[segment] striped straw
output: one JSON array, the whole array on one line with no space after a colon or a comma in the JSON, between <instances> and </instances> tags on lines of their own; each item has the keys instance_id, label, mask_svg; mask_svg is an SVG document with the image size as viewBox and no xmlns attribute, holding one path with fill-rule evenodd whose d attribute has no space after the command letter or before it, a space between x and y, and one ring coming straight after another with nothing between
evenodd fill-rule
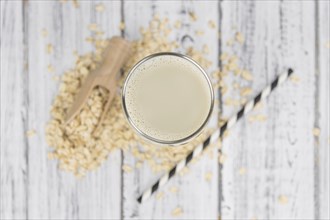
<instances>
[{"instance_id":1,"label":"striped straw","mask_svg":"<svg viewBox=\"0 0 330 220\"><path fill-rule=\"evenodd\" d=\"M179 172L194 158L198 156L209 146L223 136L225 132L230 128L237 123L238 120L248 113L259 103L263 100L270 95L270 94L276 87L280 85L293 73L293 69L288 69L287 72L280 75L269 85L265 88L252 100L247 103L234 115L228 120L218 129L212 134L202 143L199 145L188 154L185 159L182 160L177 164L167 173L163 176L147 190L143 194L138 197L137 201L140 203L146 201L153 194L169 181L173 177Z\"/></svg>"}]
</instances>

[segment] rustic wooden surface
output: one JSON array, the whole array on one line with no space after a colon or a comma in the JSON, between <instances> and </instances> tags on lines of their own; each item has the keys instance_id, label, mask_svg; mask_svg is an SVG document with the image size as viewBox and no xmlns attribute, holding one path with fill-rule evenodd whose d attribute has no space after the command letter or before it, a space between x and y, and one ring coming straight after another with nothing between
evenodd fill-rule
<instances>
[{"instance_id":1,"label":"rustic wooden surface","mask_svg":"<svg viewBox=\"0 0 330 220\"><path fill-rule=\"evenodd\" d=\"M177 219L246 219L329 219L329 77L330 5L328 1L113 1L81 1L78 9L71 2L63 3L56 1L27 1L1 1L1 140L0 157L1 161L0 219ZM220 53L233 50L226 42L238 31L244 35L246 40L242 46L233 48L243 66L253 72L254 80L249 84L256 93L286 67L292 67L300 79L299 83L290 81L274 92L262 108L251 114L266 115L267 120L262 122L249 122L248 118L241 121L224 141L222 151L227 159L219 165L215 150L213 158L206 156L190 166L187 175L175 177L163 190L166 194L162 200L151 199L142 205L136 203L135 196L157 178L146 167L131 173L121 173L122 164L135 164L134 158L128 153L113 152L105 164L82 180L76 180L72 175L58 171L56 162L47 160L48 147L44 137L45 124L49 118L49 109L58 88L58 82L51 79L74 65L73 50L84 53L93 49L84 39L89 36L87 24L98 23L108 36L122 34L130 40L139 37L138 31L140 26L146 26L154 14L168 17L172 21L181 20L185 24L180 30L172 30L179 43L184 35L190 35L194 40L194 46L200 48L205 44L211 48L208 58L213 61L213 68L222 64L217 60ZM223 116L230 116L237 109L222 105ZM54 44L54 53L47 56L45 48L48 43ZM198 17L197 22L191 22L186 11L193 11ZM101 2L106 6L103 13L95 12L94 7ZM231 89L221 99L237 97L238 93ZM184 211L181 216L173 217L171 213L178 206ZM31 129L36 129L36 135L29 138L24 133ZM208 20L216 21L216 29L207 28ZM47 73L47 67L51 63L55 68L55 74ZM50 35L43 39L40 32L45 27ZM121 20L127 25L122 33L118 27ZM320 128L320 136L315 137L312 130L316 127ZM205 173L213 173L210 182L205 181ZM173 186L178 187L178 193L174 194L168 191ZM194 34L196 30L202 30L206 33L200 37ZM230 84L236 79L229 77L226 81ZM218 40L218 31L222 36Z\"/></svg>"}]
</instances>

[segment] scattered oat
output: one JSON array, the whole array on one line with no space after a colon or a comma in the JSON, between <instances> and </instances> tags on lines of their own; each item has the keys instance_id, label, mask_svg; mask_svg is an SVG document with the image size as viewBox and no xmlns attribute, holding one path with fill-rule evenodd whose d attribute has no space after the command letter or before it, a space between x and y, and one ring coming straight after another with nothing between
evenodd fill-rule
<instances>
[{"instance_id":1,"label":"scattered oat","mask_svg":"<svg viewBox=\"0 0 330 220\"><path fill-rule=\"evenodd\" d=\"M314 128L313 129L313 134L315 137L319 137L320 135L320 129L316 127Z\"/></svg>"},{"instance_id":2,"label":"scattered oat","mask_svg":"<svg viewBox=\"0 0 330 220\"><path fill-rule=\"evenodd\" d=\"M230 134L230 131L228 130L226 130L223 135L223 138L227 138Z\"/></svg>"},{"instance_id":3,"label":"scattered oat","mask_svg":"<svg viewBox=\"0 0 330 220\"><path fill-rule=\"evenodd\" d=\"M209 54L210 51L208 45L204 44L203 47L202 52L205 54Z\"/></svg>"},{"instance_id":4,"label":"scattered oat","mask_svg":"<svg viewBox=\"0 0 330 220\"><path fill-rule=\"evenodd\" d=\"M218 80L220 80L221 76L221 71L219 70L215 70L217 71L213 71L211 74L212 78Z\"/></svg>"},{"instance_id":5,"label":"scattered oat","mask_svg":"<svg viewBox=\"0 0 330 220\"><path fill-rule=\"evenodd\" d=\"M234 42L234 40L233 39L229 39L226 43L227 46L232 46Z\"/></svg>"},{"instance_id":6,"label":"scattered oat","mask_svg":"<svg viewBox=\"0 0 330 220\"><path fill-rule=\"evenodd\" d=\"M119 27L120 30L124 30L125 28L125 23L124 22L120 22Z\"/></svg>"},{"instance_id":7,"label":"scattered oat","mask_svg":"<svg viewBox=\"0 0 330 220\"><path fill-rule=\"evenodd\" d=\"M96 31L95 33L97 37L98 37L102 38L105 33L102 31Z\"/></svg>"},{"instance_id":8,"label":"scattered oat","mask_svg":"<svg viewBox=\"0 0 330 220\"><path fill-rule=\"evenodd\" d=\"M86 173L86 171L77 171L79 172L75 172L74 174L77 179L83 179L81 178L85 177Z\"/></svg>"},{"instance_id":9,"label":"scattered oat","mask_svg":"<svg viewBox=\"0 0 330 220\"><path fill-rule=\"evenodd\" d=\"M79 51L75 50L72 52L74 56L78 59L79 58L78 53L78 52Z\"/></svg>"},{"instance_id":10,"label":"scattered oat","mask_svg":"<svg viewBox=\"0 0 330 220\"><path fill-rule=\"evenodd\" d=\"M46 48L46 52L49 54L53 53L53 45L51 44L47 44Z\"/></svg>"},{"instance_id":11,"label":"scattered oat","mask_svg":"<svg viewBox=\"0 0 330 220\"><path fill-rule=\"evenodd\" d=\"M50 64L47 66L47 68L48 72L53 73L55 70L54 66Z\"/></svg>"},{"instance_id":12,"label":"scattered oat","mask_svg":"<svg viewBox=\"0 0 330 220\"><path fill-rule=\"evenodd\" d=\"M95 43L95 39L92 37L87 37L85 40L86 42L94 44L92 43Z\"/></svg>"},{"instance_id":13,"label":"scattered oat","mask_svg":"<svg viewBox=\"0 0 330 220\"><path fill-rule=\"evenodd\" d=\"M178 188L175 186L171 186L169 190L171 193L177 193L178 192Z\"/></svg>"},{"instance_id":14,"label":"scattered oat","mask_svg":"<svg viewBox=\"0 0 330 220\"><path fill-rule=\"evenodd\" d=\"M189 47L187 50L186 54L191 57L196 61L202 66L206 68L209 68L212 64L212 62L208 60L203 57L203 53L204 55L206 51L207 53L208 47L203 47L203 51L204 50L202 54L201 53L201 52L197 50L192 47Z\"/></svg>"},{"instance_id":15,"label":"scattered oat","mask_svg":"<svg viewBox=\"0 0 330 220\"><path fill-rule=\"evenodd\" d=\"M229 56L228 53L224 52L220 55L219 59L222 61L228 60Z\"/></svg>"},{"instance_id":16,"label":"scattered oat","mask_svg":"<svg viewBox=\"0 0 330 220\"><path fill-rule=\"evenodd\" d=\"M72 0L73 5L75 8L79 8L80 5L79 4L78 0Z\"/></svg>"},{"instance_id":17,"label":"scattered oat","mask_svg":"<svg viewBox=\"0 0 330 220\"><path fill-rule=\"evenodd\" d=\"M59 2L63 4L67 2L69 0L59 0Z\"/></svg>"},{"instance_id":18,"label":"scattered oat","mask_svg":"<svg viewBox=\"0 0 330 220\"><path fill-rule=\"evenodd\" d=\"M138 169L142 167L142 163L143 162L139 161L137 162L135 167Z\"/></svg>"},{"instance_id":19,"label":"scattered oat","mask_svg":"<svg viewBox=\"0 0 330 220\"><path fill-rule=\"evenodd\" d=\"M280 204L284 204L283 205L288 203L288 199L287 196L283 195L281 195L278 197L278 201Z\"/></svg>"},{"instance_id":20,"label":"scattered oat","mask_svg":"<svg viewBox=\"0 0 330 220\"><path fill-rule=\"evenodd\" d=\"M158 192L156 195L156 199L159 200L163 198L164 194L164 192L160 191L162 192Z\"/></svg>"},{"instance_id":21,"label":"scattered oat","mask_svg":"<svg viewBox=\"0 0 330 220\"><path fill-rule=\"evenodd\" d=\"M57 155L53 152L49 152L47 155L47 156L49 160L53 160L53 159L57 158Z\"/></svg>"},{"instance_id":22,"label":"scattered oat","mask_svg":"<svg viewBox=\"0 0 330 220\"><path fill-rule=\"evenodd\" d=\"M256 104L254 108L254 110L260 110L264 107L264 103L262 102L260 102Z\"/></svg>"},{"instance_id":23,"label":"scattered oat","mask_svg":"<svg viewBox=\"0 0 330 220\"><path fill-rule=\"evenodd\" d=\"M238 68L238 66L236 66L236 67L233 71L235 76L240 76L242 72L242 70Z\"/></svg>"},{"instance_id":24,"label":"scattered oat","mask_svg":"<svg viewBox=\"0 0 330 220\"><path fill-rule=\"evenodd\" d=\"M247 99L244 97L240 99L240 105L242 105L242 106L246 104L247 103Z\"/></svg>"},{"instance_id":25,"label":"scattered oat","mask_svg":"<svg viewBox=\"0 0 330 220\"><path fill-rule=\"evenodd\" d=\"M212 172L206 172L205 175L205 180L208 182L212 181L211 180L213 175Z\"/></svg>"},{"instance_id":26,"label":"scattered oat","mask_svg":"<svg viewBox=\"0 0 330 220\"><path fill-rule=\"evenodd\" d=\"M236 55L233 55L229 56L228 60L228 64L234 64L235 63L236 64L238 60L238 57Z\"/></svg>"},{"instance_id":27,"label":"scattered oat","mask_svg":"<svg viewBox=\"0 0 330 220\"><path fill-rule=\"evenodd\" d=\"M228 98L224 100L224 105L231 106L240 106L240 101L239 100L235 100L230 98Z\"/></svg>"},{"instance_id":28,"label":"scattered oat","mask_svg":"<svg viewBox=\"0 0 330 220\"><path fill-rule=\"evenodd\" d=\"M226 155L222 153L222 154L219 155L219 159L218 160L220 164L222 164L226 161L227 157Z\"/></svg>"},{"instance_id":29,"label":"scattered oat","mask_svg":"<svg viewBox=\"0 0 330 220\"><path fill-rule=\"evenodd\" d=\"M196 30L195 33L197 36L201 36L204 35L205 32L201 30Z\"/></svg>"},{"instance_id":30,"label":"scattered oat","mask_svg":"<svg viewBox=\"0 0 330 220\"><path fill-rule=\"evenodd\" d=\"M240 91L240 95L243 96L247 96L251 95L252 91L252 89L248 87L244 87L246 88L242 88Z\"/></svg>"},{"instance_id":31,"label":"scattered oat","mask_svg":"<svg viewBox=\"0 0 330 220\"><path fill-rule=\"evenodd\" d=\"M210 148L206 151L208 152L204 152L207 153L207 154L210 160L211 158L211 161L214 157L213 149L211 148Z\"/></svg>"},{"instance_id":32,"label":"scattered oat","mask_svg":"<svg viewBox=\"0 0 330 220\"><path fill-rule=\"evenodd\" d=\"M261 121L266 121L267 117L267 116L260 114L256 115L250 115L248 118L249 122L254 122L258 121L263 122Z\"/></svg>"},{"instance_id":33,"label":"scattered oat","mask_svg":"<svg viewBox=\"0 0 330 220\"><path fill-rule=\"evenodd\" d=\"M52 80L56 82L60 80L60 77L58 76L54 76L53 75Z\"/></svg>"},{"instance_id":34,"label":"scattered oat","mask_svg":"<svg viewBox=\"0 0 330 220\"><path fill-rule=\"evenodd\" d=\"M293 74L290 78L291 81L295 83L296 83L300 82L300 78L297 74Z\"/></svg>"},{"instance_id":35,"label":"scattered oat","mask_svg":"<svg viewBox=\"0 0 330 220\"><path fill-rule=\"evenodd\" d=\"M33 129L26 131L26 136L28 137L32 137L36 135L36 131Z\"/></svg>"},{"instance_id":36,"label":"scattered oat","mask_svg":"<svg viewBox=\"0 0 330 220\"><path fill-rule=\"evenodd\" d=\"M244 36L239 32L237 32L235 36L236 41L240 43L241 44L243 44L245 40Z\"/></svg>"},{"instance_id":37,"label":"scattered oat","mask_svg":"<svg viewBox=\"0 0 330 220\"><path fill-rule=\"evenodd\" d=\"M221 94L222 96L226 94L228 90L228 86L226 85L221 85L221 83L217 84L216 84L214 88L215 89L219 88L221 92Z\"/></svg>"},{"instance_id":38,"label":"scattered oat","mask_svg":"<svg viewBox=\"0 0 330 220\"><path fill-rule=\"evenodd\" d=\"M239 83L237 82L233 82L233 85L232 85L234 89L239 89L240 87Z\"/></svg>"},{"instance_id":39,"label":"scattered oat","mask_svg":"<svg viewBox=\"0 0 330 220\"><path fill-rule=\"evenodd\" d=\"M156 12L153 16L153 20L159 21L160 19L160 15L157 13Z\"/></svg>"},{"instance_id":40,"label":"scattered oat","mask_svg":"<svg viewBox=\"0 0 330 220\"><path fill-rule=\"evenodd\" d=\"M105 8L104 4L100 3L95 6L95 10L98 12L102 12L106 9Z\"/></svg>"},{"instance_id":41,"label":"scattered oat","mask_svg":"<svg viewBox=\"0 0 330 220\"><path fill-rule=\"evenodd\" d=\"M209 20L208 22L208 26L213 29L216 28L216 25L214 21L213 20Z\"/></svg>"},{"instance_id":42,"label":"scattered oat","mask_svg":"<svg viewBox=\"0 0 330 220\"><path fill-rule=\"evenodd\" d=\"M180 29L182 26L182 22L179 20L177 20L174 25L174 26L176 29Z\"/></svg>"},{"instance_id":43,"label":"scattered oat","mask_svg":"<svg viewBox=\"0 0 330 220\"><path fill-rule=\"evenodd\" d=\"M239 175L243 175L246 174L246 168L245 167L241 167L239 170Z\"/></svg>"},{"instance_id":44,"label":"scattered oat","mask_svg":"<svg viewBox=\"0 0 330 220\"><path fill-rule=\"evenodd\" d=\"M188 167L184 167L179 173L180 176L184 176L185 175L189 172L189 168Z\"/></svg>"},{"instance_id":45,"label":"scattered oat","mask_svg":"<svg viewBox=\"0 0 330 220\"><path fill-rule=\"evenodd\" d=\"M220 139L218 139L215 143L215 145L219 152L222 148L222 143Z\"/></svg>"},{"instance_id":46,"label":"scattered oat","mask_svg":"<svg viewBox=\"0 0 330 220\"><path fill-rule=\"evenodd\" d=\"M197 21L197 17L195 13L191 11L188 13L189 15L190 20L194 22Z\"/></svg>"},{"instance_id":47,"label":"scattered oat","mask_svg":"<svg viewBox=\"0 0 330 220\"><path fill-rule=\"evenodd\" d=\"M252 81L253 77L251 73L249 71L245 70L244 69L241 73L242 78L243 78L248 81Z\"/></svg>"},{"instance_id":48,"label":"scattered oat","mask_svg":"<svg viewBox=\"0 0 330 220\"><path fill-rule=\"evenodd\" d=\"M46 38L48 36L48 32L44 27L41 31L42 37Z\"/></svg>"},{"instance_id":49,"label":"scattered oat","mask_svg":"<svg viewBox=\"0 0 330 220\"><path fill-rule=\"evenodd\" d=\"M235 75L237 75L241 72L238 70L238 64L234 61L235 62L230 62L229 60L229 62L226 66L226 68L230 71L234 72Z\"/></svg>"},{"instance_id":50,"label":"scattered oat","mask_svg":"<svg viewBox=\"0 0 330 220\"><path fill-rule=\"evenodd\" d=\"M181 216L183 213L183 211L181 207L177 207L172 211L171 215L172 213L172 216L176 216L174 217Z\"/></svg>"},{"instance_id":51,"label":"scattered oat","mask_svg":"<svg viewBox=\"0 0 330 220\"><path fill-rule=\"evenodd\" d=\"M129 173L133 171L132 167L129 165L125 164L122 166L122 170L126 173Z\"/></svg>"},{"instance_id":52,"label":"scattered oat","mask_svg":"<svg viewBox=\"0 0 330 220\"><path fill-rule=\"evenodd\" d=\"M99 30L99 28L97 24L95 23L91 23L93 24L89 24L88 27L89 30L95 32Z\"/></svg>"},{"instance_id":53,"label":"scattered oat","mask_svg":"<svg viewBox=\"0 0 330 220\"><path fill-rule=\"evenodd\" d=\"M225 117L221 117L220 116L219 121L220 126L222 126L225 122L229 120L229 119Z\"/></svg>"}]
</instances>

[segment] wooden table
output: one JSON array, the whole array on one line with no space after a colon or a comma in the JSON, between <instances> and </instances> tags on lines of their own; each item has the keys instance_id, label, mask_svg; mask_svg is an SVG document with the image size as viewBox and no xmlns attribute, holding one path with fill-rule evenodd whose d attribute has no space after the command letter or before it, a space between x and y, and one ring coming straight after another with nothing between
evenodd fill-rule
<instances>
[{"instance_id":1,"label":"wooden table","mask_svg":"<svg viewBox=\"0 0 330 220\"><path fill-rule=\"evenodd\" d=\"M1 194L0 219L168 219L172 218L187 219L230 219L329 219L329 47L330 5L328 1L130 1L104 1L105 11L101 13L94 10L101 1L80 1L78 9L70 2L25 0L21 1L1 1ZM121 164L134 164L134 159L129 153L113 152L105 164L99 169L81 180L59 170L56 161L49 161L46 156L50 149L45 142L45 125L48 120L51 103L58 90L58 83L51 78L58 76L74 65L73 50L81 54L92 50L92 46L84 40L89 36L88 24L97 22L105 31L107 36L120 35L119 23L124 20L126 26L122 34L129 39L138 39L140 26L146 26L154 14L166 16L172 21L181 20L190 24L174 32L179 42L183 35L192 35L195 47L200 48L205 44L211 48L208 58L213 61L213 66L222 65L218 60L220 53L229 49L226 41L238 32L245 36L245 43L234 50L244 66L253 73L254 80L249 84L255 92L261 89L286 67L292 67L299 78L299 82L289 81L274 92L261 109L254 113L266 116L267 120L250 123L247 117L231 130L231 134L223 142L222 152L226 160L220 165L216 155L212 158L205 155L199 162L190 166L188 175L175 177L164 189L165 195L160 201L153 198L140 206L135 200L136 195L152 183L157 177L143 169L128 173L121 172ZM238 109L223 105L223 116L229 116ZM173 217L171 213L178 206L184 211L181 216ZM199 19L195 22L189 22L188 11L194 12ZM48 55L45 50L47 43L54 45L54 54ZM208 20L215 20L217 28L213 29L207 27ZM25 133L32 128L36 130L36 136L27 137ZM55 74L47 73L48 64L55 66ZM43 27L49 31L48 37L43 38L41 34ZM223 99L238 95L230 90ZM168 192L173 185L178 187L178 193ZM203 30L205 35L197 36L194 30ZM208 173L212 174L209 182L203 177Z\"/></svg>"}]
</instances>

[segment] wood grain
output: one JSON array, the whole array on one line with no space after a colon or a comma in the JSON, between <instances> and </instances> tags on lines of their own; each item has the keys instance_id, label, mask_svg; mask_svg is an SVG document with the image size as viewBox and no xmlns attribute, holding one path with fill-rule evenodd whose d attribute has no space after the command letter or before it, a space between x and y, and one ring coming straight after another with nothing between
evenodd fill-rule
<instances>
[{"instance_id":1,"label":"wood grain","mask_svg":"<svg viewBox=\"0 0 330 220\"><path fill-rule=\"evenodd\" d=\"M23 52L24 37L23 34L23 6L22 2L7 2L1 1L1 81L1 151L0 155L1 161L1 208L0 217L6 219L23 219L27 217L28 213L27 193L28 179L28 168L27 170L28 159L27 155L28 151L27 140L25 136L25 131L27 124L27 113L25 92L26 70L24 70L25 58Z\"/></svg>"},{"instance_id":2,"label":"wood grain","mask_svg":"<svg viewBox=\"0 0 330 220\"><path fill-rule=\"evenodd\" d=\"M225 2L223 6L223 19L222 26L224 38L232 36L235 30L231 31L231 27L237 26L238 31L245 35L246 41L243 47L238 49L239 57L243 58L243 65L253 73L254 79L252 86L255 91L259 90L286 67L292 67L300 79L298 83L289 82L277 90L269 99L263 108L255 113L267 116L267 121L250 123L246 120L236 127L229 138L224 141L224 152L228 155L228 159L223 168L223 190L222 215L223 219L242 219L246 218L271 219L312 219L317 217L318 206L315 206L314 194L317 190L314 175L314 143L312 131L314 126L315 112L315 62L315 4L311 2L293 2L237 2L233 3ZM238 94L233 91L228 95L234 97ZM247 169L245 175L240 172L241 168ZM231 110L224 107L226 113L230 114Z\"/></svg>"},{"instance_id":3,"label":"wood grain","mask_svg":"<svg viewBox=\"0 0 330 220\"><path fill-rule=\"evenodd\" d=\"M329 219L329 80L330 3L326 1L146 1L79 1L79 7L75 8L71 1L64 3L57 1L1 1L1 38L0 42L1 58L1 112L0 185L0 219L219 219L274 219ZM299 78L299 82L289 81L275 91L263 106L251 114L267 116L267 121L250 122L248 117L235 126L223 143L223 152L227 158L222 165L218 165L216 150L211 158L207 154L198 162L189 166L189 174L176 177L163 189L164 197L160 201L153 198L141 205L136 204L136 196L162 174L153 174L147 165L130 173L122 173L121 164L135 165L136 161L129 152L113 152L102 167L81 180L59 170L56 161L48 161L47 154L50 150L45 141L44 132L52 101L58 90L58 82L53 80L74 65L73 50L81 54L91 51L93 47L84 40L91 35L87 27L91 23L99 23L107 37L120 34L119 25L121 20L125 21L126 27L122 34L130 40L139 38L139 26L147 26L154 14L168 17L171 21L182 20L182 28L173 30L171 37L181 43L181 48L190 45L200 49L206 44L211 49L207 57L214 63L208 72L216 68L220 51L236 54L240 60L240 65L252 72L254 82L246 82L231 75L225 79L231 89L222 97L223 101L229 98L238 99L239 95L231 84L235 82L243 86L250 86L256 92L260 90L285 68L292 67ZM227 40L233 38L238 31L245 36L244 45L227 46ZM223 117L229 117L238 107L227 106L222 102ZM182 215L177 217L170 214L177 206L183 209ZM95 6L101 2L105 7L105 12L95 12ZM46 44L54 45L54 53L46 54ZM192 22L187 12L194 12L198 18L196 22ZM208 20L214 20L217 26L214 30L208 28ZM36 130L36 135L29 137L25 136L27 130ZM54 74L46 71L49 64L55 67ZM214 174L209 182L204 179L207 172ZM320 128L320 136L313 135L313 128ZM48 31L48 37L41 37L43 27ZM181 41L188 34L194 41ZM169 192L172 186L179 188L177 193ZM203 35L197 36L196 30L204 31ZM218 39L218 30L221 30L221 39ZM216 122L215 116L211 126Z\"/></svg>"},{"instance_id":4,"label":"wood grain","mask_svg":"<svg viewBox=\"0 0 330 220\"><path fill-rule=\"evenodd\" d=\"M92 50L92 46L84 40L91 34L87 27L90 23L98 23L105 31L108 37L119 33L118 26L120 22L120 2L105 2L106 9L112 13L96 14L94 2L81 2L79 8L75 8L71 3L62 4L57 1L30 1L23 4L16 2L1 2L4 7L4 27L6 33L1 51L4 55L6 66L1 71L5 88L2 87L1 100L5 108L2 112L1 118L8 120L1 124L6 138L2 140L1 146L6 146L4 153L1 153L2 170L4 170L6 178L2 180L1 187L6 195L1 213L4 219L103 219L119 219L121 212L120 202L121 198L121 171L120 167L121 161L120 152L114 152L106 163L100 169L81 180L76 179L73 175L58 170L56 161L49 161L46 154L50 150L45 142L45 125L49 117L49 112L52 101L58 90L58 82L53 80L54 77L59 76L66 70L73 67L75 61L73 51L78 49L78 53L85 53ZM35 129L36 135L29 138L25 136L25 131ZM54 45L54 52L48 56L46 49L47 44ZM43 38L41 33L43 28L47 29L49 37ZM47 72L47 67L50 63L55 69L55 73ZM15 59L19 59L14 66Z\"/></svg>"},{"instance_id":5,"label":"wood grain","mask_svg":"<svg viewBox=\"0 0 330 220\"><path fill-rule=\"evenodd\" d=\"M217 218L217 200L218 202L217 191L217 165L216 156L214 152L214 159L204 158L196 164L192 165L188 174L183 177L178 176L161 190L165 194L163 199L158 200L154 197L145 203L139 206L134 200L140 192L150 185L160 174L154 174L145 168L137 169L132 173L124 174L124 213L126 218L159 219L179 218L180 219L213 219ZM153 15L158 15L162 18L167 17L173 25L177 21L181 21L183 25L181 29L172 29L172 38L182 43L179 50L183 51L185 47L193 45L201 51L204 44L212 49L208 57L217 66L217 29L212 29L208 28L208 20L217 21L217 2L207 2L207 4L199 2L183 2L175 4L172 2L160 2L144 1L132 3L128 1L124 5L125 24L133 25L125 31L125 36L131 39L136 39L139 35L139 27L147 25ZM133 166L135 163L134 158L129 153L125 153L124 163ZM175 217L171 213L176 207L180 207L183 211L183 215ZM189 12L194 12L199 19L195 22L190 22ZM194 42L182 42L182 38L187 35L192 36ZM210 171L213 175L210 182L205 181L205 174ZM197 30L205 31L204 35L197 37L194 36ZM168 191L172 187L178 187L178 193L172 193Z\"/></svg>"},{"instance_id":6,"label":"wood grain","mask_svg":"<svg viewBox=\"0 0 330 220\"><path fill-rule=\"evenodd\" d=\"M329 25L330 17L330 2L326 1L321 1L317 3L315 10L317 14L316 27L316 63L315 82L316 86L315 97L315 118L314 127L320 128L320 136L315 138L314 142L315 148L314 157L315 171L316 175L314 175L315 185L315 190L314 194L315 202L314 206L315 208L315 218L324 219L330 219L329 200L329 192L330 194L329 186L330 182L329 171L330 164L329 163L329 157L330 153L329 149L330 143L329 115L330 110L329 106L330 94L329 86L330 82L330 66L329 62L330 56L329 54L330 50L330 29Z\"/></svg>"}]
</instances>

